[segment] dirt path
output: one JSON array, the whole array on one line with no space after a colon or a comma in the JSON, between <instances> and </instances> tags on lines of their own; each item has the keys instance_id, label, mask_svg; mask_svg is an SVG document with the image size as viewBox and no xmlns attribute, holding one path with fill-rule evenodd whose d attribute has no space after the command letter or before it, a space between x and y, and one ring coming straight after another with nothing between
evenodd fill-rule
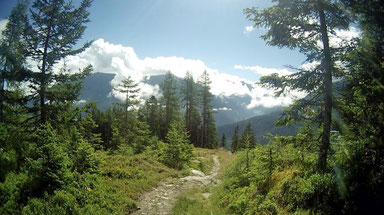
<instances>
[{"instance_id":1,"label":"dirt path","mask_svg":"<svg viewBox=\"0 0 384 215\"><path fill-rule=\"evenodd\" d=\"M185 191L195 187L202 186L206 186L212 184L217 184L218 180L217 178L220 166L220 163L217 155L214 155L213 158L214 164L211 172L207 175L197 170L191 170L192 175L179 179L176 183L164 182L159 186L151 191L143 194L138 201L138 206L140 209L133 213L133 215L167 215L171 213L172 208L176 201L177 196Z\"/></svg>"}]
</instances>

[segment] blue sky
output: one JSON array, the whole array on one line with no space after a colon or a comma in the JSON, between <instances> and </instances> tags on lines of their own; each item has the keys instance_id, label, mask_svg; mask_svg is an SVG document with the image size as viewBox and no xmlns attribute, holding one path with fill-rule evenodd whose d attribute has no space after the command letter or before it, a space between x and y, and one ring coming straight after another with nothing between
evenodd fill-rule
<instances>
[{"instance_id":1,"label":"blue sky","mask_svg":"<svg viewBox=\"0 0 384 215\"><path fill-rule=\"evenodd\" d=\"M139 58L164 56L168 57L175 56L190 59L198 59L204 62L208 67L217 69L221 72L238 76L255 82L260 76L252 71L234 69L234 65L257 66L268 68L282 68L286 65L298 66L305 60L304 56L295 51L266 46L264 41L258 37L265 31L261 28L248 33L244 33L246 26L253 25L246 18L243 12L244 8L255 6L262 8L270 5L270 0L95 0L90 10L90 16L91 20L81 42L101 38L111 43L132 47ZM8 16L10 10L17 0L0 0L0 18L4 19Z\"/></svg>"}]
</instances>

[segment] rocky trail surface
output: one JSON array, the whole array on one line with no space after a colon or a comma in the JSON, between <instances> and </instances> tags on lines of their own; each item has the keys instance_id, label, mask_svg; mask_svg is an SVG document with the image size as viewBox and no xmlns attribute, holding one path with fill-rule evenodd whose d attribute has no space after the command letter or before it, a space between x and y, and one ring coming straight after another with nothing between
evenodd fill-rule
<instances>
[{"instance_id":1,"label":"rocky trail surface","mask_svg":"<svg viewBox=\"0 0 384 215\"><path fill-rule=\"evenodd\" d=\"M183 178L178 179L176 182L162 182L159 186L148 192L143 194L138 201L138 210L131 214L136 215L166 215L170 214L173 206L177 200L177 196L186 191L195 187L215 185L219 183L218 175L220 167L220 163L219 159L217 155L213 155L213 167L209 174L205 175L203 172L196 170L191 170L191 175ZM210 193L203 193L204 198L209 198Z\"/></svg>"}]
</instances>

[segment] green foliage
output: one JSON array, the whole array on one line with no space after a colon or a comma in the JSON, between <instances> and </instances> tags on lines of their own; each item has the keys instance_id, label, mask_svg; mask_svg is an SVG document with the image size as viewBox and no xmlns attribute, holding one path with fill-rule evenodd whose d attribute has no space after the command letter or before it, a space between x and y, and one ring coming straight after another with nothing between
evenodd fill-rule
<instances>
[{"instance_id":1,"label":"green foliage","mask_svg":"<svg viewBox=\"0 0 384 215\"><path fill-rule=\"evenodd\" d=\"M199 193L199 190L194 189L190 191L177 197L177 199L176 203L172 209L171 215L193 215L195 214L210 215L211 213L209 206L206 199Z\"/></svg>"},{"instance_id":2,"label":"green foliage","mask_svg":"<svg viewBox=\"0 0 384 215\"><path fill-rule=\"evenodd\" d=\"M92 0L82 0L78 7L74 7L72 1L61 0L57 1L49 0L50 1L35 0L32 5L29 11L30 15L27 20L29 25L25 28L24 40L28 41L27 52L31 59L37 63L39 72L36 73L30 72L28 76L32 93L33 109L39 112L40 121L43 125L50 117L56 117L55 111L60 110L60 106L52 108L48 107L57 102L64 104L76 100L78 96L76 93L81 88L76 80L80 78L78 74L71 75L67 74L61 74L57 75L53 73L53 66L60 60L68 56L77 54L85 50L90 44L89 42L76 49L72 49L76 44L86 29L85 24L89 21L88 17L89 15L88 8L91 6ZM90 66L83 70L90 72ZM68 100L66 96L71 97Z\"/></svg>"},{"instance_id":3,"label":"green foliage","mask_svg":"<svg viewBox=\"0 0 384 215\"><path fill-rule=\"evenodd\" d=\"M31 157L27 161L26 165L28 170L28 174L30 179L28 189L32 196L39 196L41 193L46 191L51 192L61 187L69 182L71 176L70 173L70 164L69 155L65 151L64 145L59 142L59 137L50 125L44 125L35 132L32 138L36 147L35 151L32 152Z\"/></svg>"},{"instance_id":4,"label":"green foliage","mask_svg":"<svg viewBox=\"0 0 384 215\"><path fill-rule=\"evenodd\" d=\"M201 127L201 147L209 148L214 149L212 148L217 148L218 144L217 133L216 127L215 120L213 116L213 108L211 104L212 96L211 92L210 91L210 85L211 81L210 81L208 73L204 71L199 82L201 86L200 94L201 100L201 120L202 118Z\"/></svg>"},{"instance_id":5,"label":"green foliage","mask_svg":"<svg viewBox=\"0 0 384 215\"><path fill-rule=\"evenodd\" d=\"M179 102L177 84L175 77L169 72L168 72L163 82L161 83L160 88L162 92L161 102L164 106L164 110L161 130L160 135L160 139L164 140L170 129L170 126L173 121L179 119Z\"/></svg>"},{"instance_id":6,"label":"green foliage","mask_svg":"<svg viewBox=\"0 0 384 215\"><path fill-rule=\"evenodd\" d=\"M193 148L189 141L187 133L183 125L179 123L173 122L168 133L166 137L167 144L162 153L162 159L165 164L169 166L174 168L181 169L185 167L185 165L189 163L191 158L193 154L192 155Z\"/></svg>"},{"instance_id":7,"label":"green foliage","mask_svg":"<svg viewBox=\"0 0 384 215\"><path fill-rule=\"evenodd\" d=\"M124 78L118 86L119 87L114 88L114 90L120 93L124 94L125 97L124 104L120 104L120 106L122 106L124 111L126 114L126 120L128 120L128 112L131 107L138 104L139 102L137 99L137 93L139 92L138 85L138 84L134 82L130 76L126 77L128 78Z\"/></svg>"},{"instance_id":8,"label":"green foliage","mask_svg":"<svg viewBox=\"0 0 384 215\"><path fill-rule=\"evenodd\" d=\"M152 134L157 136L160 137L161 115L161 107L158 103L158 101L156 97L155 96L151 96L145 103L143 107L139 110L139 119L141 119L145 121L149 126L149 128Z\"/></svg>"},{"instance_id":9,"label":"green foliage","mask_svg":"<svg viewBox=\"0 0 384 215\"><path fill-rule=\"evenodd\" d=\"M236 152L238 150L240 143L239 135L238 132L239 134L239 129L237 125L234 131L234 135L232 137L232 141L231 145L232 149L232 152Z\"/></svg>"},{"instance_id":10,"label":"green foliage","mask_svg":"<svg viewBox=\"0 0 384 215\"><path fill-rule=\"evenodd\" d=\"M255 148L256 144L256 138L254 133L250 122L249 122L247 126L244 130L241 137L240 142L240 143L237 147L237 149L246 149Z\"/></svg>"},{"instance_id":11,"label":"green foliage","mask_svg":"<svg viewBox=\"0 0 384 215\"><path fill-rule=\"evenodd\" d=\"M228 214L279 214L308 213L312 210L318 214L330 214L340 212L342 202L338 190L339 186L336 175L329 173L318 173L316 170L316 148L313 148L312 140L306 129L307 133L302 133L295 137L276 137L269 145L263 146L257 146L248 152L244 151L237 153L237 158L225 175L223 183L219 188L218 195L220 207L224 208Z\"/></svg>"},{"instance_id":12,"label":"green foliage","mask_svg":"<svg viewBox=\"0 0 384 215\"><path fill-rule=\"evenodd\" d=\"M312 1L297 1L277 0L275 4L270 7L260 10L256 8L248 8L243 11L247 14L247 18L253 22L255 26L267 28L267 32L260 37L268 42L265 43L273 46L297 49L307 57L307 62L318 64L309 68L300 68L294 73L290 75L280 76L276 73L260 79L262 85L276 89L276 95L280 95L289 90L296 90L308 93L307 97L297 100L285 113L285 122L290 122L303 119L309 119L313 123L317 122L322 126L321 143L319 150L319 156L318 165L319 171L325 171L330 142L330 135L332 123L333 95L333 87L332 78L340 76L338 67L334 64L335 59L343 54L345 49L345 44L340 44L340 48L331 47L329 43L329 37L336 36L336 30L347 29L351 21L348 14L339 1L322 0ZM322 115L312 114L317 112L312 109L318 110ZM321 46L317 44L321 40Z\"/></svg>"},{"instance_id":13,"label":"green foliage","mask_svg":"<svg viewBox=\"0 0 384 215\"><path fill-rule=\"evenodd\" d=\"M185 104L185 123L189 136L191 142L194 146L198 146L201 140L200 135L201 137L201 129L200 131L201 123L201 118L200 114L198 110L199 101L198 86L195 82L192 75L188 71L184 79L184 85L181 90L182 94L182 100Z\"/></svg>"},{"instance_id":14,"label":"green foliage","mask_svg":"<svg viewBox=\"0 0 384 215\"><path fill-rule=\"evenodd\" d=\"M220 147L225 148L226 146L226 138L225 133L222 133L222 135L220 143Z\"/></svg>"}]
</instances>

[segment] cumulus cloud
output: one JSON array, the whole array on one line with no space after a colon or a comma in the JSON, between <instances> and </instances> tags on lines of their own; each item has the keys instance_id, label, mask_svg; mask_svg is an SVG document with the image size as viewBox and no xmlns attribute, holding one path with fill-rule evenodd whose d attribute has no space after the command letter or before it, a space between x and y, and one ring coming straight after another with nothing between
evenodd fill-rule
<instances>
[{"instance_id":1,"label":"cumulus cloud","mask_svg":"<svg viewBox=\"0 0 384 215\"><path fill-rule=\"evenodd\" d=\"M283 97L275 98L271 90L261 88L260 86L256 86L251 82L240 77L219 72L218 70L208 67L203 61L194 59L186 59L182 57L166 57L146 58L142 59L138 58L133 48L110 43L102 39L98 39L87 49L83 52L75 56L71 56L65 59L66 64L68 69L77 71L89 64L93 65L95 74L98 72L115 74L115 78L111 81L111 86L117 86L123 78L129 76L139 84L141 94L140 97L144 99L153 95L158 96L160 93L159 85L154 86L141 82L151 76L164 74L169 71L179 78L183 78L188 71L197 81L205 70L211 78L211 90L212 94L220 97L236 96L244 96L249 95L253 100L247 105L249 109L258 106L272 107L278 105L288 106L292 101L292 97ZM290 71L283 69L277 69L257 67L244 67L239 65L234 68L240 68L248 70L252 69L263 75L277 72L281 74L286 74ZM110 95L123 100L124 96L115 91ZM59 67L65 62L61 62L57 67Z\"/></svg>"},{"instance_id":2,"label":"cumulus cloud","mask_svg":"<svg viewBox=\"0 0 384 215\"><path fill-rule=\"evenodd\" d=\"M270 75L276 73L280 75L288 75L292 74L292 71L290 71L287 69L286 69L268 68L256 65L257 66L250 66L236 65L235 64L234 69L250 71L262 76Z\"/></svg>"}]
</instances>

